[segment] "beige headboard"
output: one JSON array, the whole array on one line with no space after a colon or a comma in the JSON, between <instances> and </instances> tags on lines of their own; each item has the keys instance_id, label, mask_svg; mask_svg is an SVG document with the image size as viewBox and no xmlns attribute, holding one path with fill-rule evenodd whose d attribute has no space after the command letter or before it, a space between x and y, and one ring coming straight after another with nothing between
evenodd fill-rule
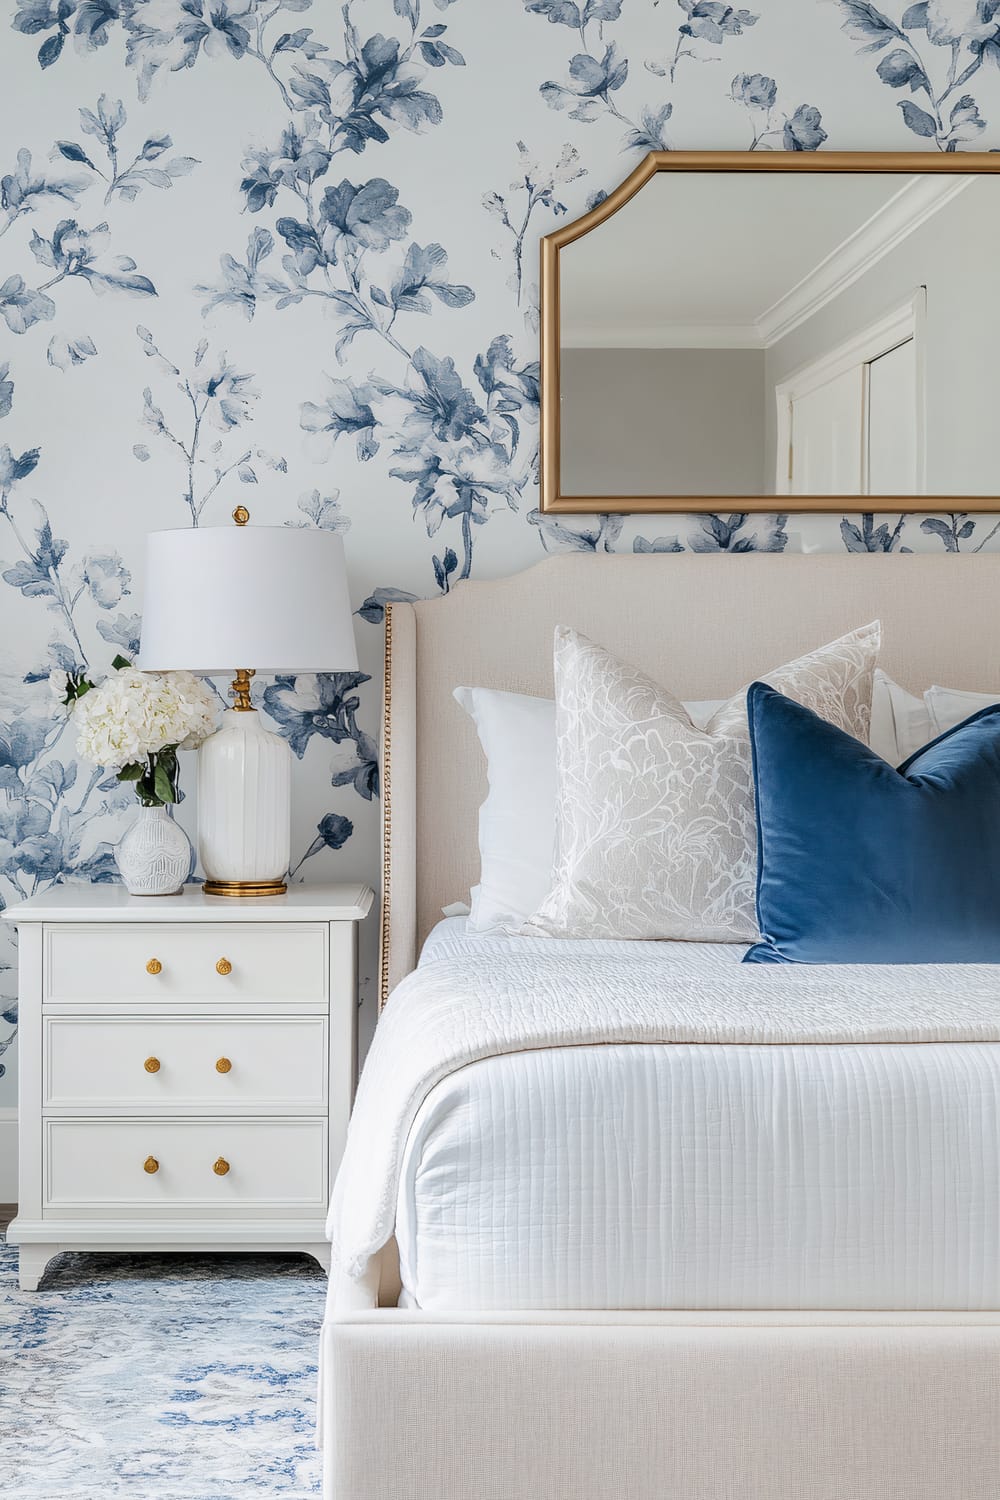
<instances>
[{"instance_id":1,"label":"beige headboard","mask_svg":"<svg viewBox=\"0 0 1000 1500\"><path fill-rule=\"evenodd\" d=\"M936 682L967 689L1000 690L1000 555L568 555L553 557L509 579L459 584L447 597L387 609L385 703L383 726L383 882L381 999L410 969L443 904L466 899L478 876L477 811L486 791L485 765L473 724L451 697L456 685L487 686L545 696L552 693L551 644L555 624L570 624L689 699L727 696L754 677L875 617L884 622L883 666L900 684L919 691Z\"/></svg>"}]
</instances>

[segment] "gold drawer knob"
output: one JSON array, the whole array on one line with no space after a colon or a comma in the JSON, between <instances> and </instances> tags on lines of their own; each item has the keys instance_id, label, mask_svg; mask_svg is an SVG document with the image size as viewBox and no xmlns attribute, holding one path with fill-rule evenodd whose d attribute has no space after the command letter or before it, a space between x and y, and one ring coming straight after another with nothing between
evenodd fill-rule
<instances>
[{"instance_id":1,"label":"gold drawer knob","mask_svg":"<svg viewBox=\"0 0 1000 1500\"><path fill-rule=\"evenodd\" d=\"M150 975L154 976L162 973L162 964L160 960L154 957L149 960L146 965L146 972Z\"/></svg>"},{"instance_id":2,"label":"gold drawer knob","mask_svg":"<svg viewBox=\"0 0 1000 1500\"><path fill-rule=\"evenodd\" d=\"M217 961L216 968L217 973L223 976L228 976L232 971L232 964L227 958L223 957Z\"/></svg>"},{"instance_id":3,"label":"gold drawer knob","mask_svg":"<svg viewBox=\"0 0 1000 1500\"><path fill-rule=\"evenodd\" d=\"M213 1163L213 1171L216 1175L223 1176L227 1174L230 1170L230 1164L221 1156Z\"/></svg>"},{"instance_id":4,"label":"gold drawer knob","mask_svg":"<svg viewBox=\"0 0 1000 1500\"><path fill-rule=\"evenodd\" d=\"M148 1174L155 1174L159 1169L159 1161L151 1155L146 1158L143 1164L144 1171Z\"/></svg>"},{"instance_id":5,"label":"gold drawer knob","mask_svg":"<svg viewBox=\"0 0 1000 1500\"><path fill-rule=\"evenodd\" d=\"M144 1068L147 1073L154 1074L160 1070L161 1065L159 1059L154 1056L149 1056L144 1063Z\"/></svg>"},{"instance_id":6,"label":"gold drawer knob","mask_svg":"<svg viewBox=\"0 0 1000 1500\"><path fill-rule=\"evenodd\" d=\"M227 1074L232 1068L232 1063L227 1057L220 1057L215 1064L216 1071L221 1074Z\"/></svg>"}]
</instances>

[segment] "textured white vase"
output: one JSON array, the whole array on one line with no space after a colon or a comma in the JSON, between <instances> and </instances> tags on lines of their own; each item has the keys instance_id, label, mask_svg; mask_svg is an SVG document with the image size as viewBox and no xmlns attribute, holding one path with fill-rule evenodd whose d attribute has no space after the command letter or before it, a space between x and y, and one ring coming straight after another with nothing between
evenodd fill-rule
<instances>
[{"instance_id":1,"label":"textured white vase","mask_svg":"<svg viewBox=\"0 0 1000 1500\"><path fill-rule=\"evenodd\" d=\"M186 834L164 807L140 807L136 818L115 848L115 861L129 894L143 896L171 895L180 891L189 872L191 863L191 845Z\"/></svg>"},{"instance_id":2,"label":"textured white vase","mask_svg":"<svg viewBox=\"0 0 1000 1500\"><path fill-rule=\"evenodd\" d=\"M257 712L229 710L223 716L219 729L201 745L198 760L198 836L200 856L207 884L265 886L283 882L290 863L290 801L291 753L284 739L263 728Z\"/></svg>"}]
</instances>

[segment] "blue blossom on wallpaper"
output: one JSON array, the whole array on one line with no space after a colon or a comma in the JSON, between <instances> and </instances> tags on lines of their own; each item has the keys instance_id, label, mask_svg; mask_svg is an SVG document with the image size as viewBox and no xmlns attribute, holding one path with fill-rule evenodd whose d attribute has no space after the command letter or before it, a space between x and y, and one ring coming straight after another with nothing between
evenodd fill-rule
<instances>
[{"instance_id":1,"label":"blue blossom on wallpaper","mask_svg":"<svg viewBox=\"0 0 1000 1500\"><path fill-rule=\"evenodd\" d=\"M116 879L111 843L99 835L100 818L122 807L122 789L101 770L91 771L81 788L76 763L57 753L69 722L50 700L47 681L50 671L80 671L89 665L78 619L84 601L100 612L113 610L130 591L131 575L118 553L95 549L74 564L68 543L54 533L45 509L38 501L20 504L16 491L39 468L40 449L29 449L17 455L7 446L0 446L0 522L17 555L0 566L2 582L51 614L55 631L45 660L30 668L16 691L0 689L0 788L6 796L0 804L0 882L17 897L29 896L46 883L69 876L94 882Z\"/></svg>"},{"instance_id":2,"label":"blue blossom on wallpaper","mask_svg":"<svg viewBox=\"0 0 1000 1500\"><path fill-rule=\"evenodd\" d=\"M970 0L960 5L945 5L936 0L923 0L906 8L899 24L874 6L859 0L836 0L844 16L843 31L861 44L860 53L881 55L875 72L891 90L906 90L910 96L897 102L905 125L918 137L950 152L978 138L987 127L973 95L960 92L986 62L1000 63L1000 0ZM925 43L938 52L927 52Z\"/></svg>"},{"instance_id":3,"label":"blue blossom on wallpaper","mask_svg":"<svg viewBox=\"0 0 1000 1500\"><path fill-rule=\"evenodd\" d=\"M79 366L97 354L97 348L92 338L87 335L73 338L63 335L55 335L50 340L46 356L48 364L63 371Z\"/></svg>"},{"instance_id":4,"label":"blue blossom on wallpaper","mask_svg":"<svg viewBox=\"0 0 1000 1500\"><path fill-rule=\"evenodd\" d=\"M548 105L557 110L568 109L570 118L587 124L599 118L604 108L614 113L616 108L609 96L624 86L628 75L628 60L621 55L615 43L611 41L599 58L583 52L576 54L570 59L567 82L563 83L550 80L542 84L540 92Z\"/></svg>"},{"instance_id":5,"label":"blue blossom on wallpaper","mask_svg":"<svg viewBox=\"0 0 1000 1500\"><path fill-rule=\"evenodd\" d=\"M344 434L354 437L357 457L362 462L373 457L379 450L380 445L376 436L376 420L371 401L378 400L374 387L368 387L328 376L323 402L303 402L300 409L300 424L303 430L317 437L312 450L321 456Z\"/></svg>"},{"instance_id":6,"label":"blue blossom on wallpaper","mask_svg":"<svg viewBox=\"0 0 1000 1500\"><path fill-rule=\"evenodd\" d=\"M201 340L195 350L188 371L184 371L163 352L149 329L140 324L136 331L144 354L159 374L167 376L173 404L169 416L151 384L143 390L142 423L161 443L163 452L180 465L184 478L183 498L187 506L191 525L199 525L205 509L224 483L234 475L243 484L257 484L257 466L279 471L285 468L285 459L246 445L243 438L231 441L252 418L260 394L252 374L236 369L223 350L210 357L208 340ZM141 463L150 461L150 448L142 442L133 446L133 454Z\"/></svg>"},{"instance_id":7,"label":"blue blossom on wallpaper","mask_svg":"<svg viewBox=\"0 0 1000 1500\"><path fill-rule=\"evenodd\" d=\"M734 513L727 516L707 514L696 517L697 527L689 536L688 545L691 551L700 553L719 552L747 553L752 552L780 552L784 550L788 540L785 528L788 519L787 515L751 515L747 513Z\"/></svg>"},{"instance_id":8,"label":"blue blossom on wallpaper","mask_svg":"<svg viewBox=\"0 0 1000 1500\"><path fill-rule=\"evenodd\" d=\"M335 813L328 813L318 823L316 836L307 847L302 857L289 873L289 878L294 878L305 862L324 850L336 851L342 848L354 832L354 825L346 816Z\"/></svg>"},{"instance_id":9,"label":"blue blossom on wallpaper","mask_svg":"<svg viewBox=\"0 0 1000 1500\"><path fill-rule=\"evenodd\" d=\"M7 416L10 412L13 404L14 384L9 372L9 363L0 363L0 418Z\"/></svg>"},{"instance_id":10,"label":"blue blossom on wallpaper","mask_svg":"<svg viewBox=\"0 0 1000 1500\"><path fill-rule=\"evenodd\" d=\"M17 151L16 168L0 177L0 210L4 211L0 224L0 237L6 234L19 217L37 210L54 199L77 207L79 196L89 187L89 180L82 175L61 173L48 169L39 170L33 167L32 153L25 147Z\"/></svg>"},{"instance_id":11,"label":"blue blossom on wallpaper","mask_svg":"<svg viewBox=\"0 0 1000 1500\"><path fill-rule=\"evenodd\" d=\"M895 525L891 528L885 520L876 526L874 514L866 513L861 516L861 526L845 518L841 523L840 532L845 549L849 552L858 553L893 552L908 553L913 549L900 545L905 523L905 515L900 515Z\"/></svg>"},{"instance_id":12,"label":"blue blossom on wallpaper","mask_svg":"<svg viewBox=\"0 0 1000 1500\"><path fill-rule=\"evenodd\" d=\"M623 519L621 515L597 515L593 522L575 526L543 515L537 509L530 512L527 517L528 522L537 527L545 550L556 552L611 552L622 531Z\"/></svg>"},{"instance_id":13,"label":"blue blossom on wallpaper","mask_svg":"<svg viewBox=\"0 0 1000 1500\"><path fill-rule=\"evenodd\" d=\"M366 256L381 256L406 238L413 216L398 201L398 189L381 177L357 185L346 179L325 188L316 204L307 188L327 170L323 157L313 154L306 167L302 156L271 159L266 189L259 176L244 176L243 185L251 212L274 206L280 190L295 193L297 214L278 216L274 227L288 249L281 261L283 276L270 266L275 236L258 226L249 238L245 263L228 253L220 259L221 280L198 288L209 295L204 312L233 306L251 320L262 300L272 302L278 311L300 304L305 298L318 298L340 324L334 352L340 360L359 333L375 334L405 357L406 351L393 331L399 313L429 314L435 301L451 308L463 308L473 300L472 289L446 277L447 254L439 243L423 247L411 242L398 269L378 278L363 263ZM261 152L253 158L260 167Z\"/></svg>"},{"instance_id":14,"label":"blue blossom on wallpaper","mask_svg":"<svg viewBox=\"0 0 1000 1500\"><path fill-rule=\"evenodd\" d=\"M114 654L121 654L133 661L139 654L141 627L141 617L137 614L119 614L112 620L98 620L96 626L98 633L107 644L116 649Z\"/></svg>"},{"instance_id":15,"label":"blue blossom on wallpaper","mask_svg":"<svg viewBox=\"0 0 1000 1500\"><path fill-rule=\"evenodd\" d=\"M556 161L550 167L532 157L523 141L517 141L518 158L516 174L505 194L494 190L483 197L483 207L498 219L512 241L513 273L508 283L520 308L525 295L524 266L526 242L538 209L547 210L554 216L565 216L568 211L567 205L557 193L557 189L587 175L577 149L567 142ZM538 327L538 287L536 282L528 288L526 324L533 329ZM501 254L495 249L492 254L499 260ZM549 20L558 19L550 11Z\"/></svg>"},{"instance_id":16,"label":"blue blossom on wallpaper","mask_svg":"<svg viewBox=\"0 0 1000 1500\"><path fill-rule=\"evenodd\" d=\"M384 622L386 605L399 602L406 603L415 602L418 596L408 591L391 587L380 587L375 589L363 602L355 613L368 623L380 625Z\"/></svg>"},{"instance_id":17,"label":"blue blossom on wallpaper","mask_svg":"<svg viewBox=\"0 0 1000 1500\"><path fill-rule=\"evenodd\" d=\"M15 272L0 284L0 314L3 318L9 331L15 334L23 334L38 322L51 319L55 312L55 304L44 292L27 286L23 277Z\"/></svg>"},{"instance_id":18,"label":"blue blossom on wallpaper","mask_svg":"<svg viewBox=\"0 0 1000 1500\"><path fill-rule=\"evenodd\" d=\"M957 553L963 550L962 544L975 537L978 523L961 511L943 517L933 516L924 518L920 523L920 532L936 537L947 552ZM965 549L974 553L979 552L1000 532L1000 520L977 538L975 545Z\"/></svg>"},{"instance_id":19,"label":"blue blossom on wallpaper","mask_svg":"<svg viewBox=\"0 0 1000 1500\"><path fill-rule=\"evenodd\" d=\"M56 273L37 290L41 295L68 277L78 276L86 280L95 291L116 290L139 296L156 296L156 288L150 280L137 272L136 262L128 256L116 256L105 262L104 257L110 243L108 223L102 223L90 230L84 230L74 219L57 222L50 239L34 230L29 247L37 262Z\"/></svg>"},{"instance_id":20,"label":"blue blossom on wallpaper","mask_svg":"<svg viewBox=\"0 0 1000 1500\"><path fill-rule=\"evenodd\" d=\"M572 0L524 0L525 8L528 12L544 15L550 23L563 25L581 33L581 39L589 23L616 20L620 17L623 0L582 0L579 4Z\"/></svg>"},{"instance_id":21,"label":"blue blossom on wallpaper","mask_svg":"<svg viewBox=\"0 0 1000 1500\"><path fill-rule=\"evenodd\" d=\"M822 128L820 112L815 106L804 104L797 107L791 115L785 118L782 133L782 143L785 150L792 151L815 151L827 140L827 132Z\"/></svg>"},{"instance_id":22,"label":"blue blossom on wallpaper","mask_svg":"<svg viewBox=\"0 0 1000 1500\"><path fill-rule=\"evenodd\" d=\"M623 101L623 91L630 77L629 62L613 37L613 23L621 19L621 6L582 6L524 0L527 11L546 15L549 21L573 27L586 50L570 56L565 81L549 80L541 85L540 94L553 109L568 110L570 119L589 124L608 116L628 128L620 139L623 151L644 152L671 149L665 128L674 115L672 98L645 101L631 111ZM665 79L671 87L684 58L700 64L713 60L713 52L731 39L741 37L760 20L759 14L714 0L677 0L680 12L673 54L645 59L646 89L649 77ZM730 97L750 112L752 134L749 150L764 147L798 151L817 150L827 138L818 108L805 102L786 113L777 108L777 83L766 75L742 73L733 78ZM588 37L588 26L599 21L596 33L603 46L594 47Z\"/></svg>"},{"instance_id":23,"label":"blue blossom on wallpaper","mask_svg":"<svg viewBox=\"0 0 1000 1500\"><path fill-rule=\"evenodd\" d=\"M358 725L357 716L361 705L355 689L372 679L364 672L345 672L278 676L264 691L263 705L299 760L315 736L349 748L351 758L348 764L334 771L330 782L333 787L350 786L367 801L378 795L379 783L377 747L373 738Z\"/></svg>"},{"instance_id":24,"label":"blue blossom on wallpaper","mask_svg":"<svg viewBox=\"0 0 1000 1500\"><path fill-rule=\"evenodd\" d=\"M676 536L662 536L651 540L640 536L633 540L634 553L675 553L687 550L698 553L728 552L737 553L766 552L783 552L788 540L786 530L788 515L751 515L747 513L734 513L727 516L707 514L690 517L695 524L688 534L686 545Z\"/></svg>"},{"instance_id":25,"label":"blue blossom on wallpaper","mask_svg":"<svg viewBox=\"0 0 1000 1500\"><path fill-rule=\"evenodd\" d=\"M146 186L165 189L172 187L175 180L188 174L198 163L196 158L184 155L165 157L173 143L169 134L147 137L128 165L122 163L119 137L127 121L127 113L121 100L112 101L108 95L101 94L96 111L81 107L79 114L82 132L95 138L107 158L105 167L98 166L78 142L59 140L55 149L63 158L86 168L97 176L106 186L103 202L110 204L116 195L131 203Z\"/></svg>"},{"instance_id":26,"label":"blue blossom on wallpaper","mask_svg":"<svg viewBox=\"0 0 1000 1500\"><path fill-rule=\"evenodd\" d=\"M376 379L372 384L380 399L378 420L388 430L398 462L389 473L412 486L412 509L423 516L428 536L434 536L446 521L458 521L461 529L461 564L453 548L432 559L437 587L445 593L453 581L471 576L474 528L487 524L491 505L498 501L516 511L525 485L534 477L538 441L533 438L528 465L522 457L523 429L537 427L539 392L539 362L517 363L509 337L495 339L486 352L475 360L474 373L481 395L465 384L453 359L420 347L409 357L410 375L404 386Z\"/></svg>"},{"instance_id":27,"label":"blue blossom on wallpaper","mask_svg":"<svg viewBox=\"0 0 1000 1500\"><path fill-rule=\"evenodd\" d=\"M350 529L351 520L344 510L337 490L324 497L317 488L310 492L300 497L297 508L307 519L303 521L290 520L284 523L288 526L302 528L312 526L318 529L343 533Z\"/></svg>"},{"instance_id":28,"label":"blue blossom on wallpaper","mask_svg":"<svg viewBox=\"0 0 1000 1500\"><path fill-rule=\"evenodd\" d=\"M633 542L633 552L637 554L651 554L680 553L686 549L676 536L672 537L660 537L649 539L638 535Z\"/></svg>"}]
</instances>

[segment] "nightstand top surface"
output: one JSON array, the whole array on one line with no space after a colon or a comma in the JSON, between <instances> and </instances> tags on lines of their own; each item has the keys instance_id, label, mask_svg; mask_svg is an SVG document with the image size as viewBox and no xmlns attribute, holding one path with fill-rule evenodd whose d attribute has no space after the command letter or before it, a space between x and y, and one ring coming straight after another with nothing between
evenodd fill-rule
<instances>
[{"instance_id":1,"label":"nightstand top surface","mask_svg":"<svg viewBox=\"0 0 1000 1500\"><path fill-rule=\"evenodd\" d=\"M59 884L4 911L3 919L18 924L32 922L204 922L345 921L359 920L368 914L374 898L372 890L363 882L334 884L295 884L283 896L239 898L206 895L199 885L189 885L177 896L151 897L130 896L121 884Z\"/></svg>"}]
</instances>

